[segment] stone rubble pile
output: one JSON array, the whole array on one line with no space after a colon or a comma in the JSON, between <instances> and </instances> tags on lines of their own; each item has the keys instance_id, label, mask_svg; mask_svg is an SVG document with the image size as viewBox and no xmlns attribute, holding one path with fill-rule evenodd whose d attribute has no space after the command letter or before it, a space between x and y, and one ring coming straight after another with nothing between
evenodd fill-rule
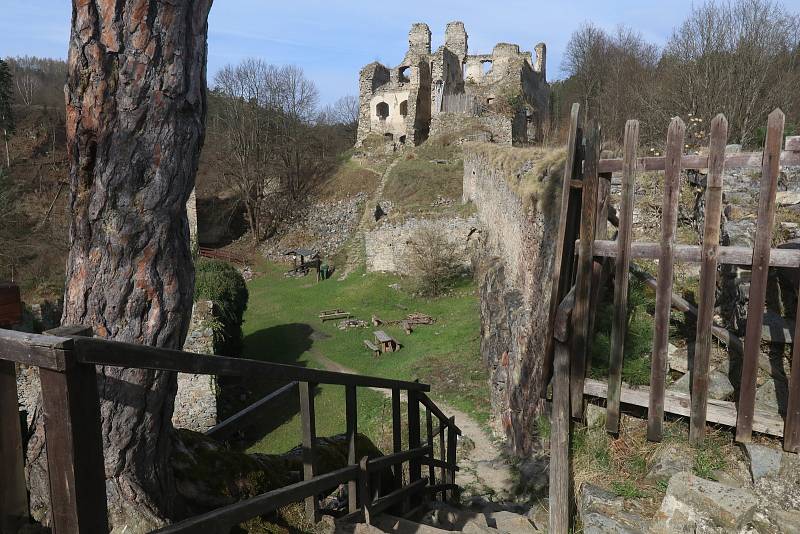
<instances>
[{"instance_id":1,"label":"stone rubble pile","mask_svg":"<svg viewBox=\"0 0 800 534\"><path fill-rule=\"evenodd\" d=\"M656 456L646 478L666 484L666 493L656 515L650 521L634 512L626 499L585 482L580 489L578 501L580 516L585 534L618 533L642 534L693 533L721 534L726 533L795 533L800 531L800 457L766 445L749 443L743 445L748 461L746 476L720 476L718 481L705 479L693 474L690 459L676 447L667 447Z\"/></svg>"}]
</instances>

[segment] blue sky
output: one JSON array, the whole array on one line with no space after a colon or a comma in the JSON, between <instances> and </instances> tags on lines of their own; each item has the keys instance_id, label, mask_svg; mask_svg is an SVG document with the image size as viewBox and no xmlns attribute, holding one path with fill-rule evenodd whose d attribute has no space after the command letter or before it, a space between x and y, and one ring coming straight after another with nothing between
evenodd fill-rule
<instances>
[{"instance_id":1,"label":"blue sky","mask_svg":"<svg viewBox=\"0 0 800 534\"><path fill-rule=\"evenodd\" d=\"M528 51L541 40L548 45L548 79L560 77L561 58L570 33L586 20L611 31L622 22L642 33L651 42L663 44L691 9L692 0L674 0L655 2L644 0L526 0L486 0L482 2L443 0L389 2L330 0L215 0L209 20L209 83L220 67L254 55L277 65L292 63L301 66L319 87L323 103L329 103L344 95L356 94L359 67L376 59L393 66L401 60L407 46L407 32L413 22L427 22L433 31L433 48L442 43L445 24L452 20L464 20L469 37L469 48L472 53L489 53L496 42L515 42ZM0 0L0 56L29 55L65 58L72 5L69 0ZM783 3L793 11L800 11L800 0L788 0Z\"/></svg>"}]
</instances>

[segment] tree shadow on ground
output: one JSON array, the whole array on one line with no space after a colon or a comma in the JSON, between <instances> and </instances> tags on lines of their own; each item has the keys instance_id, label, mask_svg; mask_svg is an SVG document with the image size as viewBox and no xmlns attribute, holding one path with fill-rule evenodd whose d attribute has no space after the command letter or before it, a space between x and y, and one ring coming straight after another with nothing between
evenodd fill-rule
<instances>
[{"instance_id":1,"label":"tree shadow on ground","mask_svg":"<svg viewBox=\"0 0 800 534\"><path fill-rule=\"evenodd\" d=\"M299 358L313 346L315 331L308 323L292 323L265 328L246 336L243 341L243 357L268 362L305 367L306 363ZM274 380L267 374L260 375L253 374L242 377L219 377L220 391L218 397L218 419L222 421L287 384L287 380ZM266 405L237 433L236 438L229 440L230 444L236 448L247 448L295 416L299 411L299 399L297 387Z\"/></svg>"}]
</instances>

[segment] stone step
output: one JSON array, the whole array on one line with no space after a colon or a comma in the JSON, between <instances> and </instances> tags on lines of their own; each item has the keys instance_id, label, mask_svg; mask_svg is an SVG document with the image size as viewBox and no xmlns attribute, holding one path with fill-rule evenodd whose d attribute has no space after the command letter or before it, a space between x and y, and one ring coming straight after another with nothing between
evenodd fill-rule
<instances>
[{"instance_id":1,"label":"stone step","mask_svg":"<svg viewBox=\"0 0 800 534\"><path fill-rule=\"evenodd\" d=\"M386 533L409 534L439 534L453 532L448 530L438 528L389 515L384 514L371 521L373 526Z\"/></svg>"}]
</instances>

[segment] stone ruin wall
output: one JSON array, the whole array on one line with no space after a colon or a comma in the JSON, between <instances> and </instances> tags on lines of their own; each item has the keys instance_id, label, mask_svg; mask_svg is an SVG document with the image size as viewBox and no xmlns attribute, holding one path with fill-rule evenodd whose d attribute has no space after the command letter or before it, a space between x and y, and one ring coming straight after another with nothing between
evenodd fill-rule
<instances>
[{"instance_id":1,"label":"stone ruin wall","mask_svg":"<svg viewBox=\"0 0 800 534\"><path fill-rule=\"evenodd\" d=\"M548 319L554 248L557 232L557 214L546 216L532 208L527 208L517 194L508 187L504 171L466 146L464 163L463 201L474 203L480 225L480 240L474 251L473 262L480 295L481 337L481 355L490 372L492 410L495 432L505 436L515 454L524 455L533 451L536 442L533 436L535 421L544 405L540 397L546 330L543 326Z\"/></svg>"},{"instance_id":2,"label":"stone ruin wall","mask_svg":"<svg viewBox=\"0 0 800 534\"><path fill-rule=\"evenodd\" d=\"M401 274L407 272L407 261L408 243L413 240L416 232L424 228L433 228L436 233L444 236L459 248L464 266L470 266L470 246L472 242L471 234L478 224L476 217L456 217L437 219L420 219L412 218L398 224L384 224L375 229L365 232L366 268L368 272L389 272Z\"/></svg>"}]
</instances>

